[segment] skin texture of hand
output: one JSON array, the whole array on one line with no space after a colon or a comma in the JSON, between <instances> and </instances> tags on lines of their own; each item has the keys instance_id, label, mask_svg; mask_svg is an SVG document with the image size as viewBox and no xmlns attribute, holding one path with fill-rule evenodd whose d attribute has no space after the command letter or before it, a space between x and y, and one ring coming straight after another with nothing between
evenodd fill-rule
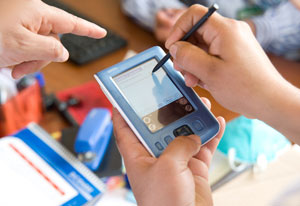
<instances>
[{"instance_id":1,"label":"skin texture of hand","mask_svg":"<svg viewBox=\"0 0 300 206\"><path fill-rule=\"evenodd\" d=\"M156 15L156 24L154 29L154 33L157 40L161 42L165 42L167 39L172 29L176 22L179 18L186 10L187 9L164 9L159 11L158 11Z\"/></svg>"},{"instance_id":2,"label":"skin texture of hand","mask_svg":"<svg viewBox=\"0 0 300 206\"><path fill-rule=\"evenodd\" d=\"M183 73L185 77L186 84L191 87L199 85L209 91L217 101L225 107L233 111L240 113L249 117L254 117L260 119L281 132L295 142L300 143L300 133L298 124L300 121L300 91L285 80L279 73L272 64L265 53L256 40L249 26L244 22L234 20L223 17L216 13L212 15L209 19L192 37L189 42L183 42L179 41L184 34L207 12L207 8L197 5L190 8L178 21L174 27L166 43L166 47L169 49L174 61L174 67Z\"/></svg>"},{"instance_id":3,"label":"skin texture of hand","mask_svg":"<svg viewBox=\"0 0 300 206\"><path fill-rule=\"evenodd\" d=\"M120 152L123 157L130 184L136 199L139 206L179 206L212 205L212 199L210 187L208 183L208 168L214 152L223 134L225 126L225 120L219 116L218 120L220 124L220 131L218 135L208 143L201 147L201 142L200 138L194 135L186 137L178 137L173 140L159 158L155 158L151 156L139 141L117 110L114 110L113 116L114 130L118 147ZM210 109L210 103L206 98L202 100Z\"/></svg>"},{"instance_id":4,"label":"skin texture of hand","mask_svg":"<svg viewBox=\"0 0 300 206\"><path fill-rule=\"evenodd\" d=\"M51 62L63 62L67 60L69 56L68 52L61 43L58 38L58 34L71 33L78 35L87 36L95 38L101 38L106 35L106 31L98 26L94 24L74 16L54 7L48 5L39 0L1 0L0 5L0 67L9 67L13 69L12 74L13 78L19 78L26 74L34 72Z\"/></svg>"},{"instance_id":5,"label":"skin texture of hand","mask_svg":"<svg viewBox=\"0 0 300 206\"><path fill-rule=\"evenodd\" d=\"M300 10L300 1L298 0L290 0L295 6L296 7Z\"/></svg>"}]
</instances>

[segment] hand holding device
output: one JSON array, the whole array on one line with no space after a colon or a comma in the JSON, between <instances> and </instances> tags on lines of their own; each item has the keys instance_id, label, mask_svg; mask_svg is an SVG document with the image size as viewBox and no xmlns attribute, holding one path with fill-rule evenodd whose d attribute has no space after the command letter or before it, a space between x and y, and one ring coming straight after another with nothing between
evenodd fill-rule
<instances>
[{"instance_id":1,"label":"hand holding device","mask_svg":"<svg viewBox=\"0 0 300 206\"><path fill-rule=\"evenodd\" d=\"M219 126L217 121L210 111L204 105L195 92L191 89L185 86L182 75L178 72L176 72L169 61L159 71L152 73L154 67L165 54L163 50L159 47L153 47L125 61L104 70L95 75L103 91L112 103L120 112L140 140L152 155L158 157L172 140L178 136L187 136L191 134L195 134L199 136L204 144L211 140L219 131Z\"/></svg>"},{"instance_id":2,"label":"hand holding device","mask_svg":"<svg viewBox=\"0 0 300 206\"><path fill-rule=\"evenodd\" d=\"M115 110L113 114L113 118L114 130L119 150L123 157L126 169L129 179L131 187L135 195L138 205L161 205L168 206L197 205L212 205L212 200L210 187L208 183L208 169L214 152L223 134L225 127L225 122L223 118L219 117L220 131L217 136L208 143L200 148L201 143L199 137L192 135L188 137L177 137L166 149L159 158L153 158L142 145L119 113ZM202 99L205 104L210 108L210 102L206 99Z\"/></svg>"},{"instance_id":3,"label":"hand holding device","mask_svg":"<svg viewBox=\"0 0 300 206\"><path fill-rule=\"evenodd\" d=\"M0 58L0 67L13 67L13 77L18 78L26 74L31 73L46 65L51 61L58 62L62 62L67 60L69 56L68 52L59 41L57 34L69 33L96 38L101 38L106 35L106 31L98 26L81 19L59 9L49 6L41 1L31 0L4 0L0 2Z\"/></svg>"},{"instance_id":4,"label":"hand holding device","mask_svg":"<svg viewBox=\"0 0 300 206\"><path fill-rule=\"evenodd\" d=\"M264 121L288 136L299 136L299 130L296 122L299 122L299 115L295 115L295 111L300 111L300 91L284 80L274 67L256 40L249 27L246 23L222 17L218 14L214 14L193 36L193 44L186 42L177 42L190 28L207 10L205 7L197 5L190 8L177 22L166 44L174 60L174 67L179 71L184 72L186 84L190 86L200 85L209 91L220 104L233 111L252 117L258 118Z\"/></svg>"}]
</instances>

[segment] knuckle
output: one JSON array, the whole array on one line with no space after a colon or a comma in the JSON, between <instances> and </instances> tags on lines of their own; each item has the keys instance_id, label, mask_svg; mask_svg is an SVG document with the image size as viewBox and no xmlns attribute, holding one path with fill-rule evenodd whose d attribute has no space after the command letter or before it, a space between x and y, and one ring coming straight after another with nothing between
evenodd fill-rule
<instances>
[{"instance_id":1,"label":"knuckle","mask_svg":"<svg viewBox=\"0 0 300 206\"><path fill-rule=\"evenodd\" d=\"M239 24L237 20L232 19L228 19L228 24L231 29L235 29L239 27Z\"/></svg>"},{"instance_id":2,"label":"knuckle","mask_svg":"<svg viewBox=\"0 0 300 206\"><path fill-rule=\"evenodd\" d=\"M54 39L51 44L50 50L51 50L53 60L54 59L58 59L61 55L63 51L62 47L61 47Z\"/></svg>"},{"instance_id":3,"label":"knuckle","mask_svg":"<svg viewBox=\"0 0 300 206\"><path fill-rule=\"evenodd\" d=\"M80 20L80 18L74 15L71 15L71 18L70 18L72 22L73 28L72 30L75 31L77 29L79 20Z\"/></svg>"},{"instance_id":4,"label":"knuckle","mask_svg":"<svg viewBox=\"0 0 300 206\"><path fill-rule=\"evenodd\" d=\"M179 136L177 137L176 137L172 143L174 144L172 145L178 144L176 145L181 145L185 144L185 137L183 136Z\"/></svg>"},{"instance_id":5,"label":"knuckle","mask_svg":"<svg viewBox=\"0 0 300 206\"><path fill-rule=\"evenodd\" d=\"M201 145L201 138L199 136L195 135L189 135L191 136L187 136L193 145ZM209 101L208 98L207 100Z\"/></svg>"},{"instance_id":6,"label":"knuckle","mask_svg":"<svg viewBox=\"0 0 300 206\"><path fill-rule=\"evenodd\" d=\"M208 66L207 72L205 78L208 79L210 78L208 77L213 77L216 73L218 70L217 62L212 59L215 57L209 56L208 59L209 57L208 62L210 62L206 65Z\"/></svg>"},{"instance_id":7,"label":"knuckle","mask_svg":"<svg viewBox=\"0 0 300 206\"><path fill-rule=\"evenodd\" d=\"M177 145L178 144L182 146L186 146L184 147L189 148L189 150L194 149L200 145L201 145L201 140L199 141L200 138L195 135L192 135L188 136L182 136L175 138L178 139Z\"/></svg>"},{"instance_id":8,"label":"knuckle","mask_svg":"<svg viewBox=\"0 0 300 206\"><path fill-rule=\"evenodd\" d=\"M18 33L13 36L15 36L14 39L16 40L15 44L18 44L16 45L15 46L13 41L7 41L7 45L5 46L9 46L13 48L17 48L21 51L23 51L30 47L29 41L25 39L27 38L26 37Z\"/></svg>"},{"instance_id":9,"label":"knuckle","mask_svg":"<svg viewBox=\"0 0 300 206\"><path fill-rule=\"evenodd\" d=\"M188 47L185 42L178 44L177 54L176 57L179 61L179 62L181 65L182 66L189 62L189 58L191 54L191 50L189 49L188 48Z\"/></svg>"},{"instance_id":10,"label":"knuckle","mask_svg":"<svg viewBox=\"0 0 300 206\"><path fill-rule=\"evenodd\" d=\"M245 28L249 27L247 23L243 21L238 21L238 22L241 26L241 27Z\"/></svg>"},{"instance_id":11,"label":"knuckle","mask_svg":"<svg viewBox=\"0 0 300 206\"><path fill-rule=\"evenodd\" d=\"M232 19L228 19L228 26L232 33L236 33L237 31L241 31L246 29L249 28L250 28L246 22L236 20Z\"/></svg>"},{"instance_id":12,"label":"knuckle","mask_svg":"<svg viewBox=\"0 0 300 206\"><path fill-rule=\"evenodd\" d=\"M243 21L239 21L242 29L245 30L251 31L251 28L248 23L247 23Z\"/></svg>"},{"instance_id":13,"label":"knuckle","mask_svg":"<svg viewBox=\"0 0 300 206\"><path fill-rule=\"evenodd\" d=\"M206 10L206 8L198 4L195 4L190 7L190 11L193 13L205 12Z\"/></svg>"}]
</instances>

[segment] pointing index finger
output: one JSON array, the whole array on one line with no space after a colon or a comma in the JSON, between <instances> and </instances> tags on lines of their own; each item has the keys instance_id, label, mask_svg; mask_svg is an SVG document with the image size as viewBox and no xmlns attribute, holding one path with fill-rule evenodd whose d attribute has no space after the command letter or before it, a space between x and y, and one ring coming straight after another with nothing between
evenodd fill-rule
<instances>
[{"instance_id":1,"label":"pointing index finger","mask_svg":"<svg viewBox=\"0 0 300 206\"><path fill-rule=\"evenodd\" d=\"M49 6L47 9L46 17L47 19L46 23L51 25L51 33L59 34L70 33L71 33L82 36L86 36L94 38L101 38L105 36L106 34L106 30L95 24L87 21L83 19L68 13L58 8Z\"/></svg>"}]
</instances>

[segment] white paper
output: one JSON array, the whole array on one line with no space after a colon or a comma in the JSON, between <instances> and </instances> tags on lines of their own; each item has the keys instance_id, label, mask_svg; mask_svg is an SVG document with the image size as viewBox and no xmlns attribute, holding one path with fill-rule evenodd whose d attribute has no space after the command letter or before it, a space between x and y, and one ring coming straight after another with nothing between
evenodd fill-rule
<instances>
[{"instance_id":1,"label":"white paper","mask_svg":"<svg viewBox=\"0 0 300 206\"><path fill-rule=\"evenodd\" d=\"M0 205L10 206L21 205L39 206L41 205L46 206L61 205L74 197L78 194L76 190L73 189L71 185L67 182L52 168L39 156L21 140L14 138L7 138L0 140L0 192L1 196L0 201Z\"/></svg>"}]
</instances>

